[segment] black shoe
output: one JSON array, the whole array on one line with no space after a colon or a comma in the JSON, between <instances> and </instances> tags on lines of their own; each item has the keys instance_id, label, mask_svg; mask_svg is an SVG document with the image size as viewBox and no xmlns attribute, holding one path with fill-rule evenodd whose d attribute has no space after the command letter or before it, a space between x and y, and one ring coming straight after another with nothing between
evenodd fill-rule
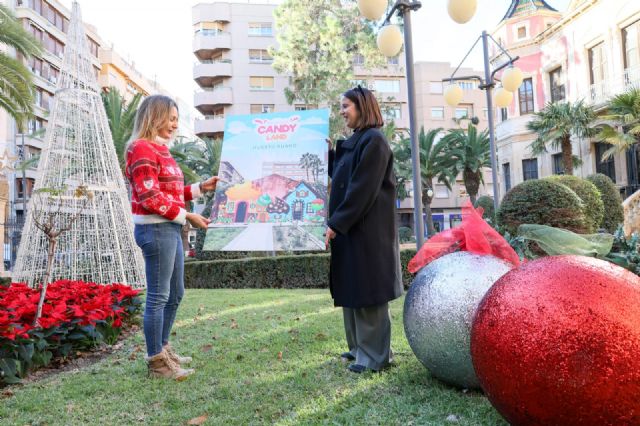
<instances>
[{"instance_id":1,"label":"black shoe","mask_svg":"<svg viewBox=\"0 0 640 426\"><path fill-rule=\"evenodd\" d=\"M353 361L356 359L354 355L353 355L349 352L345 352L341 354L341 358L344 360L349 361Z\"/></svg>"},{"instance_id":2,"label":"black shoe","mask_svg":"<svg viewBox=\"0 0 640 426\"><path fill-rule=\"evenodd\" d=\"M361 373L365 372L367 369L368 368L362 365L358 364L353 363L355 364L351 364L348 366L348 370L354 373L360 374Z\"/></svg>"}]
</instances>

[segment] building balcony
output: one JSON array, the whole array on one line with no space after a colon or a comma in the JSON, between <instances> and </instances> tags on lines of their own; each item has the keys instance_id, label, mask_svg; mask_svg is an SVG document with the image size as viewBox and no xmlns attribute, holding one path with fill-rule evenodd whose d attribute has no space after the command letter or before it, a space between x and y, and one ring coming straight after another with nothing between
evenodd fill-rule
<instances>
[{"instance_id":1,"label":"building balcony","mask_svg":"<svg viewBox=\"0 0 640 426\"><path fill-rule=\"evenodd\" d=\"M192 23L197 24L201 22L231 22L231 5L227 3L218 2L214 4L203 3L195 5L192 9L192 17L193 15Z\"/></svg>"},{"instance_id":2,"label":"building balcony","mask_svg":"<svg viewBox=\"0 0 640 426\"><path fill-rule=\"evenodd\" d=\"M224 60L222 61L218 61L206 63L199 63L195 65L194 64L193 75L194 80L202 87L211 86L216 78L221 77L232 77L232 65L230 60Z\"/></svg>"},{"instance_id":3,"label":"building balcony","mask_svg":"<svg viewBox=\"0 0 640 426\"><path fill-rule=\"evenodd\" d=\"M211 90L207 90L200 92L196 92L194 96L194 105L201 113L206 115L211 113L221 105L229 105L233 103L233 93L231 88L222 87L224 88L218 88Z\"/></svg>"},{"instance_id":4,"label":"building balcony","mask_svg":"<svg viewBox=\"0 0 640 426\"><path fill-rule=\"evenodd\" d=\"M640 66L625 69L624 73L614 78L606 79L591 85L589 91L588 96L586 96L587 102L589 103L597 109L603 108L611 98L628 90L631 88L640 86Z\"/></svg>"},{"instance_id":5,"label":"building balcony","mask_svg":"<svg viewBox=\"0 0 640 426\"><path fill-rule=\"evenodd\" d=\"M502 145L502 141L517 135L528 134L533 133L526 128L528 123L531 119L533 115L527 114L525 115L509 118L508 120L497 123L495 135L499 145Z\"/></svg>"},{"instance_id":6,"label":"building balcony","mask_svg":"<svg viewBox=\"0 0 640 426\"><path fill-rule=\"evenodd\" d=\"M205 119L196 119L194 128L196 135L201 136L212 137L221 135L224 131L225 121L225 117L219 115L217 116L213 116L205 117Z\"/></svg>"},{"instance_id":7,"label":"building balcony","mask_svg":"<svg viewBox=\"0 0 640 426\"><path fill-rule=\"evenodd\" d=\"M230 33L222 32L217 32L215 33L206 33L206 35L201 33L195 35L193 42L193 51L198 59L203 60L209 59L216 53L221 50L227 50L231 49L231 37Z\"/></svg>"}]
</instances>

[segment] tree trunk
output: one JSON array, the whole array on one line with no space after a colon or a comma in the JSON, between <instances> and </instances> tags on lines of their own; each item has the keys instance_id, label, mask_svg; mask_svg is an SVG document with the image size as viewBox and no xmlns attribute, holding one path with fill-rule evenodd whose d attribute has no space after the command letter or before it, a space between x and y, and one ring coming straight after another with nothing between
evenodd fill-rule
<instances>
[{"instance_id":1,"label":"tree trunk","mask_svg":"<svg viewBox=\"0 0 640 426\"><path fill-rule=\"evenodd\" d=\"M571 140L569 135L562 137L561 145L561 149L563 162L564 172L567 175L573 175L573 161Z\"/></svg>"},{"instance_id":2,"label":"tree trunk","mask_svg":"<svg viewBox=\"0 0 640 426\"><path fill-rule=\"evenodd\" d=\"M436 232L433 222L432 212L431 207L432 198L427 195L427 191L431 188L426 188L423 192L423 197L427 229L427 236L429 237L435 234Z\"/></svg>"},{"instance_id":3,"label":"tree trunk","mask_svg":"<svg viewBox=\"0 0 640 426\"><path fill-rule=\"evenodd\" d=\"M470 169L466 168L463 173L463 177L464 183L466 190L469 195L472 205L475 205L477 194L479 189L480 181L480 171L474 172Z\"/></svg>"},{"instance_id":4,"label":"tree trunk","mask_svg":"<svg viewBox=\"0 0 640 426\"><path fill-rule=\"evenodd\" d=\"M53 265L53 260L55 252L55 247L57 243L57 238L53 238L49 237L48 251L47 255L48 259L47 264L47 269L43 279L42 288L41 286L40 296L37 308L36 315L34 319L33 326L35 327L39 326L39 319L42 315L42 311L51 274L51 270Z\"/></svg>"}]
</instances>

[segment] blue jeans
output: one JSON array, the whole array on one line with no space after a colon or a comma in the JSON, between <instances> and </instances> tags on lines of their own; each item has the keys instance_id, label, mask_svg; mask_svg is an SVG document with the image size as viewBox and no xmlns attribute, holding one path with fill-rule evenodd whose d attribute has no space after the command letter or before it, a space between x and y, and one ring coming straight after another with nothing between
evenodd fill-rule
<instances>
[{"instance_id":1,"label":"blue jeans","mask_svg":"<svg viewBox=\"0 0 640 426\"><path fill-rule=\"evenodd\" d=\"M147 286L146 304L144 313L143 326L148 356L153 356L161 352L163 346L167 344L178 306L184 294L184 254L181 233L181 225L174 223L167 222L156 224L135 224L134 234L137 245L142 249L145 263Z\"/></svg>"}]
</instances>

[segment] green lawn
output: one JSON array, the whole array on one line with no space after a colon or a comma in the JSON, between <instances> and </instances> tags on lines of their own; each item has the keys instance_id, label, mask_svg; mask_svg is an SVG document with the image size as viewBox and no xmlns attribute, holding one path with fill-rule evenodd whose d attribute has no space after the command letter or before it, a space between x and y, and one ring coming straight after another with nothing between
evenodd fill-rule
<instances>
[{"instance_id":1,"label":"green lawn","mask_svg":"<svg viewBox=\"0 0 640 426\"><path fill-rule=\"evenodd\" d=\"M209 229L206 235L203 247L205 251L219 250L223 248L246 229L246 227L218 227L213 230Z\"/></svg>"},{"instance_id":2,"label":"green lawn","mask_svg":"<svg viewBox=\"0 0 640 426\"><path fill-rule=\"evenodd\" d=\"M246 424L415 425L485 425L506 424L480 393L459 391L432 379L410 350L402 326L402 299L392 303L394 367L380 374L370 373L358 375L348 372L338 356L344 349L341 311L333 307L327 290L188 290L176 321L173 343L180 353L193 356L196 374L183 383L147 379L143 353L135 351L144 345L141 333L127 340L122 349L102 361L80 370L61 373L28 385L12 387L13 395L0 400L0 424L15 425L153 424L164 425L185 425L190 419L207 415L206 425Z\"/></svg>"}]
</instances>

